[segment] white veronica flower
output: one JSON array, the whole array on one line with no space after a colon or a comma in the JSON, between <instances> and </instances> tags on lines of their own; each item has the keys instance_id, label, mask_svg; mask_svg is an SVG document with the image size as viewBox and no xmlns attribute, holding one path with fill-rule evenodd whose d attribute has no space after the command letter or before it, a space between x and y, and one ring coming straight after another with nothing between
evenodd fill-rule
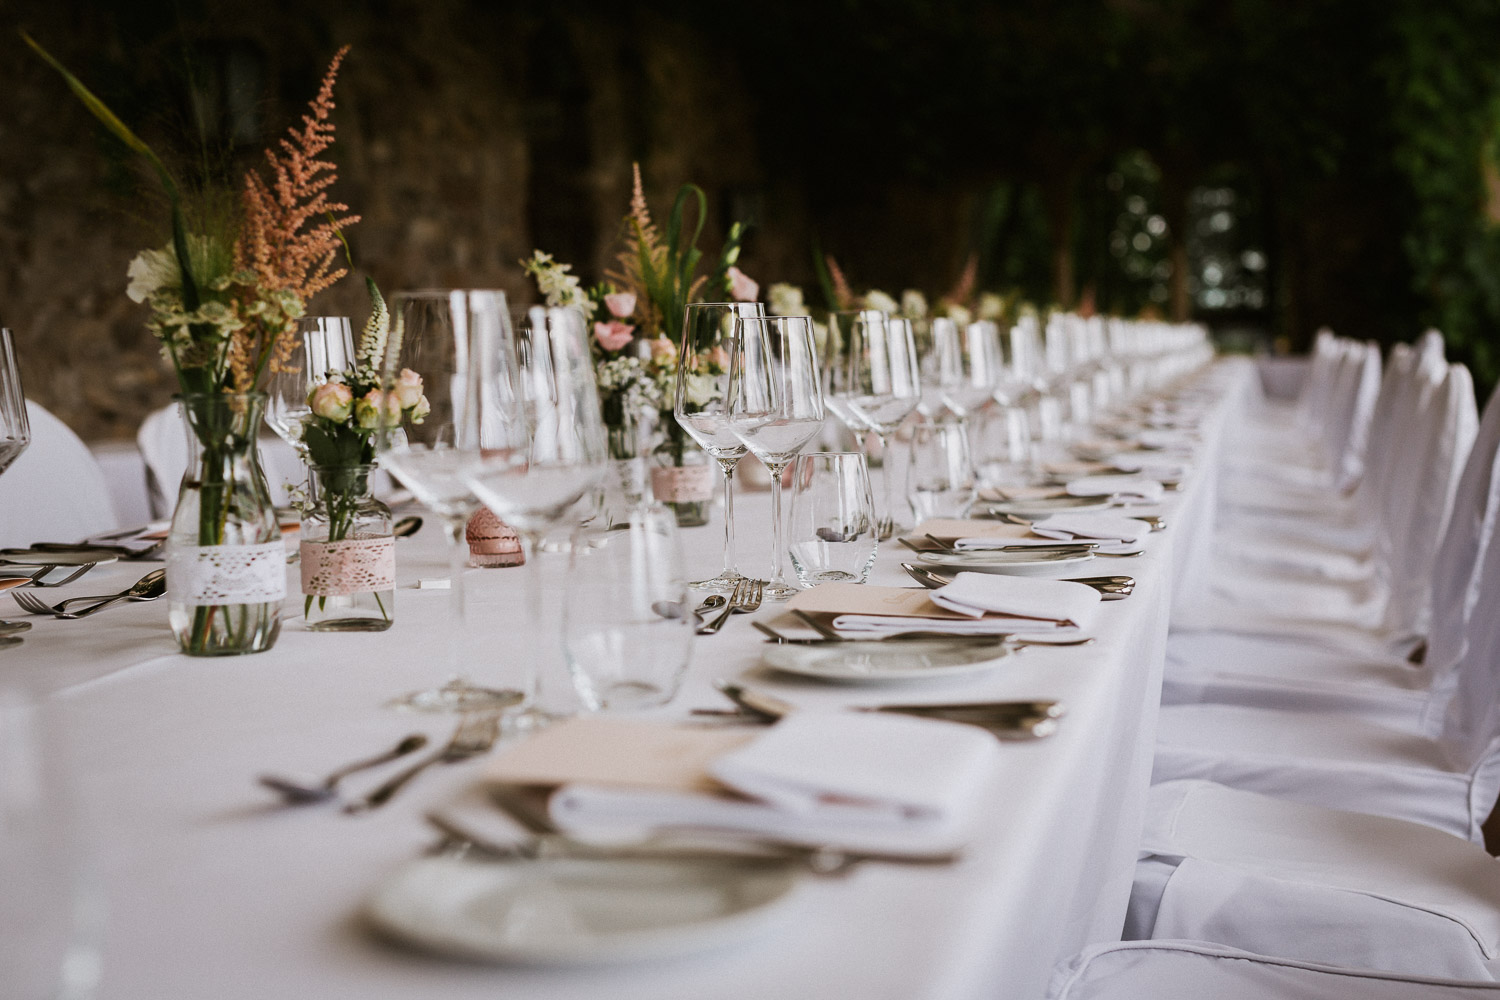
<instances>
[{"instance_id":1,"label":"white veronica flower","mask_svg":"<svg viewBox=\"0 0 1500 1000\"><path fill-rule=\"evenodd\" d=\"M873 309L890 314L900 312L900 306L892 297L882 291L871 289L864 297L864 304L865 308Z\"/></svg>"},{"instance_id":2,"label":"white veronica flower","mask_svg":"<svg viewBox=\"0 0 1500 1000\"><path fill-rule=\"evenodd\" d=\"M772 315L783 316L805 315L807 313L802 289L789 283L775 283L770 286L768 293L769 301L768 310Z\"/></svg>"},{"instance_id":3,"label":"white veronica flower","mask_svg":"<svg viewBox=\"0 0 1500 1000\"><path fill-rule=\"evenodd\" d=\"M928 314L929 308L928 303L923 293L915 289L908 289L902 292L901 305L901 312L905 317L915 319L924 317Z\"/></svg>"}]
</instances>

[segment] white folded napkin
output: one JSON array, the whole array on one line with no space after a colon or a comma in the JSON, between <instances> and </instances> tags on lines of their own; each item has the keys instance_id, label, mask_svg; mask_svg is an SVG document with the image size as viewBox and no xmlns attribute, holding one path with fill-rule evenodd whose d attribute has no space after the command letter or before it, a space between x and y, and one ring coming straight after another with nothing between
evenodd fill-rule
<instances>
[{"instance_id":1,"label":"white folded napkin","mask_svg":"<svg viewBox=\"0 0 1500 1000\"><path fill-rule=\"evenodd\" d=\"M788 716L745 745L708 763L711 776L749 799L679 792L591 785L566 785L551 797L548 810L557 825L572 835L596 837L663 829L718 829L810 843L891 850L936 850L959 846L966 840L998 758L997 741L977 727L877 713L828 713L801 711Z\"/></svg>"},{"instance_id":2,"label":"white folded napkin","mask_svg":"<svg viewBox=\"0 0 1500 1000\"><path fill-rule=\"evenodd\" d=\"M1164 496L1164 487L1161 482L1134 475L1107 475L1086 477L1068 482L1065 491L1072 496L1090 496L1107 495L1124 502L1157 502Z\"/></svg>"},{"instance_id":3,"label":"white folded napkin","mask_svg":"<svg viewBox=\"0 0 1500 1000\"><path fill-rule=\"evenodd\" d=\"M932 602L945 609L987 622L1010 619L1028 631L1049 631L1061 628L1087 629L1093 622L1102 598L1099 592L1085 584L1063 581L960 571L951 583L935 589L928 595Z\"/></svg>"},{"instance_id":4,"label":"white folded napkin","mask_svg":"<svg viewBox=\"0 0 1500 1000\"><path fill-rule=\"evenodd\" d=\"M1138 543L1149 533L1149 526L1141 520L1106 511L1069 514L1057 514L1032 523L1032 532L1052 539L1097 541L1107 543Z\"/></svg>"},{"instance_id":5,"label":"white folded napkin","mask_svg":"<svg viewBox=\"0 0 1500 1000\"><path fill-rule=\"evenodd\" d=\"M1189 447L1193 444L1193 437L1190 432L1179 430L1153 429L1143 429L1137 433L1136 440L1140 447L1148 449L1161 450Z\"/></svg>"}]
</instances>

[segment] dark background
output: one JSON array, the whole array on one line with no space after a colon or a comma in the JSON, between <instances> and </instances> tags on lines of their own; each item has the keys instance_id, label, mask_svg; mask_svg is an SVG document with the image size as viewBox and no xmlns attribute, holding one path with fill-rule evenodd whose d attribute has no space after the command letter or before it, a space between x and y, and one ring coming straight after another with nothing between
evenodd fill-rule
<instances>
[{"instance_id":1,"label":"dark background","mask_svg":"<svg viewBox=\"0 0 1500 1000\"><path fill-rule=\"evenodd\" d=\"M338 85L338 195L365 218L347 233L357 267L389 290L423 285L504 287L522 301L533 295L516 262L540 246L596 281L611 262L637 161L654 211L664 218L679 183L694 180L710 197L704 248L712 250L735 218L753 225L740 266L763 284L790 280L821 304L811 256L815 245L834 255L857 287L942 295L974 256L981 288L1038 303L1205 320L1227 338L1300 349L1319 326L1388 343L1437 325L1486 387L1500 374L1500 7L1492 0L1107 0L1021 0L1005 3L809 0L793 3L487 3L440 0L80 3L7 0L0 56L0 316L18 334L28 392L90 438L124 437L174 390L124 286L126 265L139 249L165 243L165 208L153 178L92 120L12 30L23 26L74 70L196 186L229 185L301 111L337 46L354 46ZM359 282L347 281L312 305L316 311L364 314Z\"/></svg>"}]
</instances>

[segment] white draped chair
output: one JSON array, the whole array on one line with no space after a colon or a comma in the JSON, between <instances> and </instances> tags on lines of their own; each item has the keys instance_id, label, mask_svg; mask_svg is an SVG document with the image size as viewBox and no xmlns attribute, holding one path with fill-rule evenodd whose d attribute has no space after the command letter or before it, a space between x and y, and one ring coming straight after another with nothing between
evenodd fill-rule
<instances>
[{"instance_id":1,"label":"white draped chair","mask_svg":"<svg viewBox=\"0 0 1500 1000\"><path fill-rule=\"evenodd\" d=\"M137 444L145 464L152 516L156 518L169 518L175 506L181 480L189 459L188 435L180 404L175 402L148 415L137 432ZM288 487L305 481L305 470L295 450L279 438L261 437L258 443L272 501L279 507L285 507L290 501Z\"/></svg>"},{"instance_id":2,"label":"white draped chair","mask_svg":"<svg viewBox=\"0 0 1500 1000\"><path fill-rule=\"evenodd\" d=\"M1469 979L1496 979L1500 968L1500 865L1482 847L1418 824L1282 800L1199 781L1175 781L1153 787L1125 932L1127 938L1204 940L1269 955L1362 968Z\"/></svg>"},{"instance_id":3,"label":"white draped chair","mask_svg":"<svg viewBox=\"0 0 1500 1000\"><path fill-rule=\"evenodd\" d=\"M1491 1000L1500 994L1500 984L1362 971L1323 964L1276 959L1228 948L1185 941L1146 941L1097 946L1080 954L1057 971L1047 997L1051 1000L1295 1000Z\"/></svg>"},{"instance_id":4,"label":"white draped chair","mask_svg":"<svg viewBox=\"0 0 1500 1000\"><path fill-rule=\"evenodd\" d=\"M1410 820L1482 843L1481 827L1500 793L1500 614L1500 545L1492 544L1497 507L1494 450L1486 447L1469 467L1473 480L1484 482L1486 504L1457 518L1444 547L1470 547L1475 561L1469 579L1456 570L1434 627L1430 656L1453 665L1443 678L1452 695L1429 700L1425 709L1440 720L1407 730L1371 722L1349 712L1308 712L1208 704L1166 706L1160 711L1153 782L1193 777L1298 801ZM1492 432L1496 404L1492 398L1486 422Z\"/></svg>"},{"instance_id":5,"label":"white draped chair","mask_svg":"<svg viewBox=\"0 0 1500 1000\"><path fill-rule=\"evenodd\" d=\"M1463 656L1468 619L1478 610L1474 598L1479 556L1487 549L1500 513L1500 487L1495 460L1500 447L1500 393L1490 398L1454 498L1447 528L1433 562L1428 641L1420 665L1395 652L1384 656L1354 655L1326 650L1294 639L1217 633L1183 633L1170 637L1163 697L1165 704L1209 702L1285 710L1350 712L1382 724L1437 736L1454 685L1453 673Z\"/></svg>"},{"instance_id":6,"label":"white draped chair","mask_svg":"<svg viewBox=\"0 0 1500 1000\"><path fill-rule=\"evenodd\" d=\"M63 422L40 405L28 400L26 405L31 434L30 445L0 477L0 547L24 547L36 542L73 542L119 527L103 472L85 444Z\"/></svg>"}]
</instances>

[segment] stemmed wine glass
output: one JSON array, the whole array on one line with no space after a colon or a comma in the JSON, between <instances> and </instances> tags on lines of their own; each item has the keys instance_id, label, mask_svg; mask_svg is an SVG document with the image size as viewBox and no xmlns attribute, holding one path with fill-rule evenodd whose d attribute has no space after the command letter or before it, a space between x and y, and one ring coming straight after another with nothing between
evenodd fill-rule
<instances>
[{"instance_id":1,"label":"stemmed wine glass","mask_svg":"<svg viewBox=\"0 0 1500 1000\"><path fill-rule=\"evenodd\" d=\"M782 473L800 451L816 435L825 417L815 342L810 316L780 316L776 317L740 317L729 367L728 402L728 426L770 471L772 488L773 546L773 575L763 592L763 599L784 602L799 591L785 581L782 511Z\"/></svg>"},{"instance_id":2,"label":"stemmed wine glass","mask_svg":"<svg viewBox=\"0 0 1500 1000\"><path fill-rule=\"evenodd\" d=\"M584 316L577 308L533 306L525 330L513 334L516 352L500 352L500 361L510 369L485 385L494 398L480 429L480 449L467 457L461 476L485 504L519 534L526 543L530 621L542 620L541 541L546 534L577 514L576 505L601 482L607 469L607 443ZM530 703L516 721L536 727L555 717L537 702L545 664L534 659L524 688Z\"/></svg>"},{"instance_id":3,"label":"stemmed wine glass","mask_svg":"<svg viewBox=\"0 0 1500 1000\"><path fill-rule=\"evenodd\" d=\"M0 475L4 472L29 445L31 436L18 365L15 355L12 335L9 329L0 328ZM30 622L0 620L0 637L10 636L31 629ZM7 641L0 644L0 648L13 648L17 644Z\"/></svg>"},{"instance_id":4,"label":"stemmed wine glass","mask_svg":"<svg viewBox=\"0 0 1500 1000\"><path fill-rule=\"evenodd\" d=\"M293 351L293 366L273 373L267 381L268 400L263 420L280 437L295 449L306 463L307 455L302 438L305 421L311 414L307 396L314 387L326 381L330 373L342 372L353 364L354 346L350 322L347 317L304 317L298 321L294 336L299 344Z\"/></svg>"},{"instance_id":5,"label":"stemmed wine glass","mask_svg":"<svg viewBox=\"0 0 1500 1000\"><path fill-rule=\"evenodd\" d=\"M31 436L23 391L21 386L19 369L14 350L13 337L9 329L0 328L0 474L29 446Z\"/></svg>"},{"instance_id":6,"label":"stemmed wine glass","mask_svg":"<svg viewBox=\"0 0 1500 1000\"><path fill-rule=\"evenodd\" d=\"M761 303L732 303L691 303L686 307L674 406L675 419L719 464L725 480L724 505L725 535L722 571L715 577L689 584L694 590L731 589L742 576L735 567L733 480L735 468L746 452L746 445L728 428L728 362L740 319L765 316Z\"/></svg>"},{"instance_id":7,"label":"stemmed wine glass","mask_svg":"<svg viewBox=\"0 0 1500 1000\"><path fill-rule=\"evenodd\" d=\"M518 685L492 689L473 686L464 679L458 648L465 631L465 597L463 578L467 549L464 538L466 523L479 504L460 471L480 456L481 431L489 421L503 419L503 380L515 367L504 292L487 290L435 290L398 293L392 300L392 326L380 370L384 390L392 392L403 368L420 373L431 410L422 422L403 427L379 426L374 439L379 463L443 522L449 552L451 619L446 636L450 681L443 687L407 695L396 704L427 710L466 711L503 708L519 704L525 695Z\"/></svg>"},{"instance_id":8,"label":"stemmed wine glass","mask_svg":"<svg viewBox=\"0 0 1500 1000\"><path fill-rule=\"evenodd\" d=\"M864 430L874 434L882 450L882 503L878 518L880 539L893 534L895 521L891 435L919 403L921 394L915 343L909 321L889 318L879 310L865 310L854 313L834 313L830 318L827 385L829 391L826 402L865 445Z\"/></svg>"}]
</instances>

